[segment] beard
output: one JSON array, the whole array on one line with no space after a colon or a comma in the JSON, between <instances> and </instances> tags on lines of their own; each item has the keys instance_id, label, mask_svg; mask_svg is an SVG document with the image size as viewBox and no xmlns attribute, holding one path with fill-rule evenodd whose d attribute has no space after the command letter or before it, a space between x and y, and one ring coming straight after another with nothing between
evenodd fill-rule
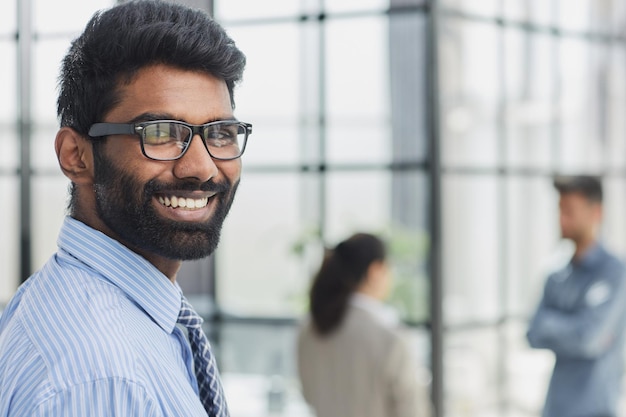
<instances>
[{"instance_id":1,"label":"beard","mask_svg":"<svg viewBox=\"0 0 626 417\"><path fill-rule=\"evenodd\" d=\"M218 245L223 223L231 207L239 181L234 184L227 180L220 182L183 181L175 183L162 183L153 179L144 184L140 183L135 177L116 167L112 161L95 151L95 181L94 190L96 197L96 210L101 220L126 244L132 247L170 259L179 260L191 260L204 258L212 253ZM210 200L215 199L214 213L206 222L193 223L172 221L159 215L153 205L153 200L158 192L163 190L208 191L217 193Z\"/></svg>"}]
</instances>

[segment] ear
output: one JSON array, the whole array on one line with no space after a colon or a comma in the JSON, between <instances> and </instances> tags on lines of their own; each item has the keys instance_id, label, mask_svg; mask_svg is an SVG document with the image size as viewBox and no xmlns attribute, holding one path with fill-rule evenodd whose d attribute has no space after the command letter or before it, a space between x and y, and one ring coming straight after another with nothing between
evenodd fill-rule
<instances>
[{"instance_id":1,"label":"ear","mask_svg":"<svg viewBox=\"0 0 626 417\"><path fill-rule=\"evenodd\" d=\"M75 130L69 127L62 127L57 133L55 141L55 149L61 170L71 181L77 184L82 184L93 181L93 156L91 143L82 135Z\"/></svg>"}]
</instances>

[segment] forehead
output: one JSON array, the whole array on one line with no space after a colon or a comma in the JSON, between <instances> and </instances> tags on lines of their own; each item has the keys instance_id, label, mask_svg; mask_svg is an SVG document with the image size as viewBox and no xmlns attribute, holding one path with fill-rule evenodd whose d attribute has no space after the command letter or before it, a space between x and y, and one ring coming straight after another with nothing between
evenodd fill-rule
<instances>
[{"instance_id":1,"label":"forehead","mask_svg":"<svg viewBox=\"0 0 626 417\"><path fill-rule=\"evenodd\" d=\"M199 124L214 120L233 118L230 96L225 81L212 75L202 72L185 70L164 65L153 65L141 69L130 79L125 82L120 83L117 93L118 99L114 106L105 117L105 121L112 122L126 122L144 114L158 114L195 124Z\"/></svg>"},{"instance_id":2,"label":"forehead","mask_svg":"<svg viewBox=\"0 0 626 417\"><path fill-rule=\"evenodd\" d=\"M588 205L592 203L582 192L572 191L574 192L561 193L559 201L561 206L569 206Z\"/></svg>"}]
</instances>

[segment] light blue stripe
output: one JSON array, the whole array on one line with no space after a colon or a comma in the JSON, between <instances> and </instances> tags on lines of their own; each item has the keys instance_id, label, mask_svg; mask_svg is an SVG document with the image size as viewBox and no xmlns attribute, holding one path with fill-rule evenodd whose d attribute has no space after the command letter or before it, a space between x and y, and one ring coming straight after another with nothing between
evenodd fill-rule
<instances>
[{"instance_id":1,"label":"light blue stripe","mask_svg":"<svg viewBox=\"0 0 626 417\"><path fill-rule=\"evenodd\" d=\"M193 375L190 349L182 332L175 325L181 301L181 290L146 260L117 242L77 221L67 217L58 240L59 250L40 271L33 275L18 291L0 317L0 417L114 416L207 416L197 396L197 384Z\"/></svg>"}]
</instances>

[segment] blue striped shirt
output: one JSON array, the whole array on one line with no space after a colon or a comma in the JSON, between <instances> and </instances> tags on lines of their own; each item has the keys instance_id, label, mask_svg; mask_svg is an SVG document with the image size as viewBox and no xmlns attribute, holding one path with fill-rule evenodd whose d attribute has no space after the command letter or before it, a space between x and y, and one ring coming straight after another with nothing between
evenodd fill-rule
<instances>
[{"instance_id":1,"label":"blue striped shirt","mask_svg":"<svg viewBox=\"0 0 626 417\"><path fill-rule=\"evenodd\" d=\"M0 318L0 417L49 416L180 416L191 417L207 415L198 397L191 350L184 333L176 324L181 304L181 290L150 263L118 242L76 220L68 217L63 224L58 241L59 250L44 266L21 286Z\"/></svg>"}]
</instances>

